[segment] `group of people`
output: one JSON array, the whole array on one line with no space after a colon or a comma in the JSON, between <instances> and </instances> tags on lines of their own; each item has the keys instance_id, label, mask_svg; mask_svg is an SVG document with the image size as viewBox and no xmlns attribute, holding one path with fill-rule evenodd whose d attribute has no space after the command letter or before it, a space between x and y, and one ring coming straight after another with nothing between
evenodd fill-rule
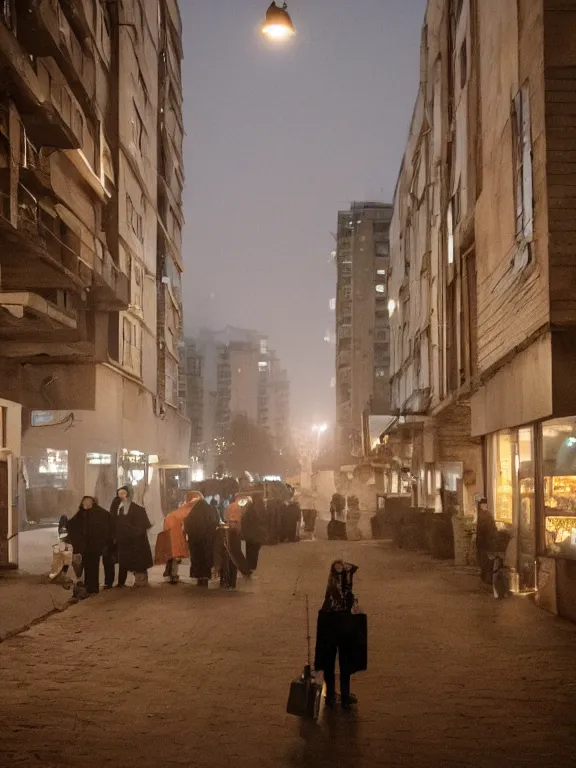
<instances>
[{"instance_id":1,"label":"group of people","mask_svg":"<svg viewBox=\"0 0 576 768\"><path fill-rule=\"evenodd\" d=\"M129 572L135 574L135 583L140 586L147 583L147 570L154 565L148 535L151 525L145 508L134 502L131 487L124 486L119 488L109 510L101 507L93 496L84 496L75 515L69 519L65 517L61 518L59 527L64 539L72 548L80 563L78 576L83 576L85 590L88 595L97 594L100 586L99 579L101 561L104 569L105 589L111 589L116 581L118 587L125 587Z\"/></svg>"},{"instance_id":2,"label":"group of people","mask_svg":"<svg viewBox=\"0 0 576 768\"><path fill-rule=\"evenodd\" d=\"M179 583L179 566L182 560L190 558L190 577L196 579L199 587L207 587L213 577L219 577L221 588L236 589L239 570L245 577L252 577L258 566L260 549L268 541L269 527L268 511L263 498L259 495L238 494L221 510L213 498L209 504L200 491L192 491L187 494L185 503L165 518L163 534L158 537L155 564L165 564L164 577L172 584ZM245 550L242 549L241 541L245 541Z\"/></svg>"}]
</instances>

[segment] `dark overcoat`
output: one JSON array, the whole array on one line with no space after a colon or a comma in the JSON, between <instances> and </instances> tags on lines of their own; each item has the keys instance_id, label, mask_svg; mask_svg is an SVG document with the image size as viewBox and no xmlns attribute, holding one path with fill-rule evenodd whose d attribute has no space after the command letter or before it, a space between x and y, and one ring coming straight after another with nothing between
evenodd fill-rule
<instances>
[{"instance_id":1,"label":"dark overcoat","mask_svg":"<svg viewBox=\"0 0 576 768\"><path fill-rule=\"evenodd\" d=\"M318 614L315 657L315 669L320 672L332 666L336 649L338 652L340 669L343 673L351 675L367 669L368 628L366 614L319 610Z\"/></svg>"},{"instance_id":2,"label":"dark overcoat","mask_svg":"<svg viewBox=\"0 0 576 768\"><path fill-rule=\"evenodd\" d=\"M147 531L152 527L147 514L145 508L131 501L127 514L118 515L119 504L114 504L111 511L118 564L130 572L143 573L153 566L153 559Z\"/></svg>"}]
</instances>

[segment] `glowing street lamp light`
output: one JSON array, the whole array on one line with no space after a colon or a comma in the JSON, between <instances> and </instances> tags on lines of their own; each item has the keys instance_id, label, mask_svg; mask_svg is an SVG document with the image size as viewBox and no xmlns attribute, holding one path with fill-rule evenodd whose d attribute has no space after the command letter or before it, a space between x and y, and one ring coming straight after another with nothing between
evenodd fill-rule
<instances>
[{"instance_id":1,"label":"glowing street lamp light","mask_svg":"<svg viewBox=\"0 0 576 768\"><path fill-rule=\"evenodd\" d=\"M313 430L314 431L318 433L320 435L325 433L328 429L328 425L324 423L319 425L314 425Z\"/></svg>"},{"instance_id":2,"label":"glowing street lamp light","mask_svg":"<svg viewBox=\"0 0 576 768\"><path fill-rule=\"evenodd\" d=\"M288 12L286 2L283 3L282 7L277 6L276 2L272 2L266 13L266 18L262 30L271 40L280 41L285 40L291 37L295 34L295 28Z\"/></svg>"}]
</instances>

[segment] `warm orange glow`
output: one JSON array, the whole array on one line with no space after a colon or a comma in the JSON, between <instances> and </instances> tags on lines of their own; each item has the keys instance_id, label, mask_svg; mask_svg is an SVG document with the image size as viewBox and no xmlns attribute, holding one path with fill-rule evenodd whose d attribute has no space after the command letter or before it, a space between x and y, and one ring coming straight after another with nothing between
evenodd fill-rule
<instances>
[{"instance_id":1,"label":"warm orange glow","mask_svg":"<svg viewBox=\"0 0 576 768\"><path fill-rule=\"evenodd\" d=\"M272 24L264 27L263 31L270 39L279 41L280 40L286 40L294 34L294 30L287 26L279 24Z\"/></svg>"}]
</instances>

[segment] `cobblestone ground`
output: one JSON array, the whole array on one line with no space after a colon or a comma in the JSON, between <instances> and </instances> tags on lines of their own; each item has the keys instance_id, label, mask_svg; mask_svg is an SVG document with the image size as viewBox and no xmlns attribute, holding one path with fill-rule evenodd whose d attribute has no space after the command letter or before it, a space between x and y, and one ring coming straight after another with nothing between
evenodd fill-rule
<instances>
[{"instance_id":1,"label":"cobblestone ground","mask_svg":"<svg viewBox=\"0 0 576 768\"><path fill-rule=\"evenodd\" d=\"M343 544L317 540L263 550L260 578L241 587L238 593L202 592L188 584L113 591L93 598L0 645L0 766L151 768L190 767L266 768L274 766L378 766L574 766L576 761L576 628L546 615L521 597L498 603L469 576L423 556L396 552L375 542ZM360 566L356 592L370 618L370 671L356 677L354 689L360 700L357 713L324 712L318 725L304 725L284 713L289 682L300 670L305 658L304 592L308 591L313 609L321 602L329 562L342 555Z\"/></svg>"}]
</instances>

